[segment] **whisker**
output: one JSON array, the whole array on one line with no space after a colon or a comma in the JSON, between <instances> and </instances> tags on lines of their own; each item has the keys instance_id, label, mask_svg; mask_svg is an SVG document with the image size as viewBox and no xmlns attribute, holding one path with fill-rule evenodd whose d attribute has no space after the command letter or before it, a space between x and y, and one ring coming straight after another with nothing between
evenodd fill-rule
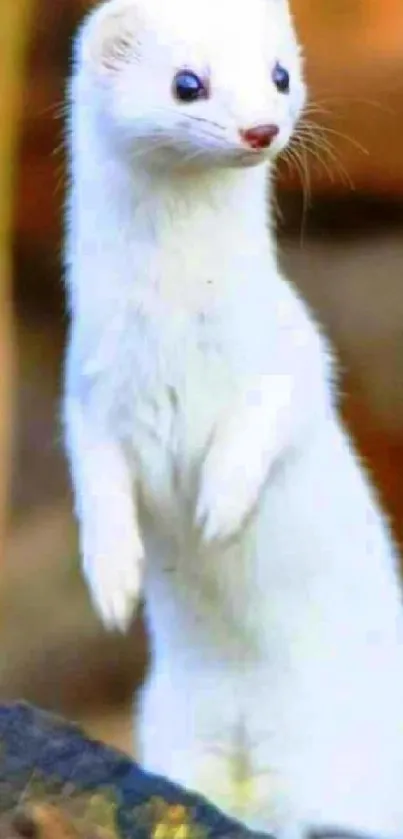
<instances>
[{"instance_id":1,"label":"whisker","mask_svg":"<svg viewBox=\"0 0 403 839\"><path fill-rule=\"evenodd\" d=\"M59 100L50 104L39 111L39 116L45 116L50 115L57 119L67 117L70 111L69 103L63 100Z\"/></svg>"},{"instance_id":2,"label":"whisker","mask_svg":"<svg viewBox=\"0 0 403 839\"><path fill-rule=\"evenodd\" d=\"M302 188L304 188L304 171L301 166L301 161L298 152L298 148L290 146L283 155L283 159L289 161L291 166L294 166L299 176Z\"/></svg>"},{"instance_id":3,"label":"whisker","mask_svg":"<svg viewBox=\"0 0 403 839\"><path fill-rule=\"evenodd\" d=\"M329 140L329 136L341 137L349 142L362 153L368 155L368 150L353 138L327 126L323 126L315 121L307 119L303 117L299 125L296 133L298 137L310 147L311 153L318 155L318 151L324 152L332 162L338 172L351 189L354 189L354 184L348 172L341 162L337 155L334 147ZM322 166L324 162L322 158Z\"/></svg>"},{"instance_id":4,"label":"whisker","mask_svg":"<svg viewBox=\"0 0 403 839\"><path fill-rule=\"evenodd\" d=\"M67 140L63 139L61 141L54 146L51 153L52 157L57 157L64 154L66 150L66 141Z\"/></svg>"},{"instance_id":5,"label":"whisker","mask_svg":"<svg viewBox=\"0 0 403 839\"><path fill-rule=\"evenodd\" d=\"M318 135L311 133L310 136L310 142L318 149L325 152L330 159L334 161L337 165L340 171L344 172L345 175L351 183L351 177L348 173L346 169L341 162L338 156L334 147L328 138L322 134Z\"/></svg>"},{"instance_id":6,"label":"whisker","mask_svg":"<svg viewBox=\"0 0 403 839\"><path fill-rule=\"evenodd\" d=\"M386 113L394 114L396 113L395 109L389 107L382 102L364 97L341 95L331 95L333 96L322 99L316 99L306 105L307 109L311 104L320 106L333 104L340 105L347 105L351 104L356 105L367 105L373 108L378 109ZM389 92L399 92L402 88L401 82L400 85L393 88L388 88ZM337 116L337 113L330 111L333 116Z\"/></svg>"},{"instance_id":7,"label":"whisker","mask_svg":"<svg viewBox=\"0 0 403 839\"><path fill-rule=\"evenodd\" d=\"M302 191L302 213L300 235L300 242L303 243L306 226L306 222L311 198L311 185L308 160L302 147L300 146L291 144L282 155L284 159L294 165L300 179Z\"/></svg>"},{"instance_id":8,"label":"whisker","mask_svg":"<svg viewBox=\"0 0 403 839\"><path fill-rule=\"evenodd\" d=\"M308 102L304 109L303 116L307 115L316 114L326 116L332 116L333 112L327 108L322 107L317 104L319 103Z\"/></svg>"},{"instance_id":9,"label":"whisker","mask_svg":"<svg viewBox=\"0 0 403 839\"><path fill-rule=\"evenodd\" d=\"M358 150L365 155L369 155L369 150L365 147L358 141L354 138L349 135L332 128L326 125L319 125L313 122L314 121L304 120L305 127L310 127L315 130L323 134L329 134L338 138L346 140L348 142Z\"/></svg>"},{"instance_id":10,"label":"whisker","mask_svg":"<svg viewBox=\"0 0 403 839\"><path fill-rule=\"evenodd\" d=\"M336 171L342 178L345 183L352 189L354 189L354 184L348 172L339 159L331 146L325 138L319 138L314 135L310 134L305 135L301 132L298 138L299 144L306 145L307 151L313 156L326 172L331 182L334 183L334 175ZM333 171L321 153L322 151L332 163L335 171Z\"/></svg>"},{"instance_id":11,"label":"whisker","mask_svg":"<svg viewBox=\"0 0 403 839\"><path fill-rule=\"evenodd\" d=\"M301 244L303 243L308 212L311 201L311 181L306 147L302 145L301 150L301 162L304 172L304 180L305 184L303 192L303 201L302 214L300 238Z\"/></svg>"},{"instance_id":12,"label":"whisker","mask_svg":"<svg viewBox=\"0 0 403 839\"><path fill-rule=\"evenodd\" d=\"M184 116L183 112L179 110L173 110L161 107L153 107L151 114L167 116L169 117L169 121L172 122L172 118L177 118L183 122ZM204 123L218 128L221 132L225 131L225 126L215 121L192 114L186 114L186 121L198 123Z\"/></svg>"},{"instance_id":13,"label":"whisker","mask_svg":"<svg viewBox=\"0 0 403 839\"><path fill-rule=\"evenodd\" d=\"M205 157L205 153L201 150L197 150L184 156L178 164L179 168L189 163L199 159L201 160Z\"/></svg>"},{"instance_id":14,"label":"whisker","mask_svg":"<svg viewBox=\"0 0 403 839\"><path fill-rule=\"evenodd\" d=\"M205 123L213 126L221 130L221 131L225 131L225 126L222 125L218 123L205 118L193 115L188 115L187 118L188 119L195 122L200 123Z\"/></svg>"},{"instance_id":15,"label":"whisker","mask_svg":"<svg viewBox=\"0 0 403 839\"><path fill-rule=\"evenodd\" d=\"M151 151L157 151L161 149L166 147L167 141L165 137L163 138L148 139L140 142L139 147L131 149L130 156L131 160L141 160L141 158L146 156Z\"/></svg>"}]
</instances>

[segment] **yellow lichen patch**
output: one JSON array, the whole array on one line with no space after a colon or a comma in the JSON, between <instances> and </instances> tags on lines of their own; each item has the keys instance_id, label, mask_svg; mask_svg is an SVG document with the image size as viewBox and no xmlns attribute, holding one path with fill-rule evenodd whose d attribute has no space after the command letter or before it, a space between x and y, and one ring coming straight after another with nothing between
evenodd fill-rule
<instances>
[{"instance_id":1,"label":"yellow lichen patch","mask_svg":"<svg viewBox=\"0 0 403 839\"><path fill-rule=\"evenodd\" d=\"M41 803L40 802L18 808L12 815L11 822L11 827L14 828L16 835L27 836L34 836L40 839L80 839L80 835L74 824L62 810L51 804L45 802Z\"/></svg>"},{"instance_id":2,"label":"yellow lichen patch","mask_svg":"<svg viewBox=\"0 0 403 839\"><path fill-rule=\"evenodd\" d=\"M247 753L241 751L231 756L225 755L215 755L206 761L199 779L198 789L202 790L204 796L208 798L224 811L243 821L252 821L263 809L268 816L272 808L274 814L278 792L275 774L267 771L257 772L250 764Z\"/></svg>"},{"instance_id":3,"label":"yellow lichen patch","mask_svg":"<svg viewBox=\"0 0 403 839\"><path fill-rule=\"evenodd\" d=\"M186 809L181 805L167 806L163 819L157 822L152 831L152 839L191 839L191 824L187 818Z\"/></svg>"},{"instance_id":4,"label":"yellow lichen patch","mask_svg":"<svg viewBox=\"0 0 403 839\"><path fill-rule=\"evenodd\" d=\"M81 793L71 784L59 784L55 778L45 782L38 773L33 773L21 794L17 806L11 809L11 819L30 821L36 828L39 839L79 839L90 836L96 839L119 839L120 835L117 823L117 815L118 807L115 795L108 789L101 789L92 794L88 792Z\"/></svg>"},{"instance_id":5,"label":"yellow lichen patch","mask_svg":"<svg viewBox=\"0 0 403 839\"><path fill-rule=\"evenodd\" d=\"M119 835L117 827L117 804L114 798L107 793L100 793L98 792L87 799L85 808L83 813L77 821L79 827L82 832L96 828L99 839L118 839Z\"/></svg>"},{"instance_id":6,"label":"yellow lichen patch","mask_svg":"<svg viewBox=\"0 0 403 839\"><path fill-rule=\"evenodd\" d=\"M150 831L152 839L204 839L206 831L198 825L194 823L192 812L180 803L174 804L169 803L160 798L154 798L141 808L141 816L138 810L136 815Z\"/></svg>"}]
</instances>

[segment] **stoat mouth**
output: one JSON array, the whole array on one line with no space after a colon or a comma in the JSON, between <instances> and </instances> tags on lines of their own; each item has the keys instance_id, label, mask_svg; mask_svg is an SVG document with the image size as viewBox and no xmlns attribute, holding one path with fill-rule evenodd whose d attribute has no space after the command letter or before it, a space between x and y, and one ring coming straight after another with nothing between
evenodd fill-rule
<instances>
[{"instance_id":1,"label":"stoat mouth","mask_svg":"<svg viewBox=\"0 0 403 839\"><path fill-rule=\"evenodd\" d=\"M267 150L247 150L243 149L237 153L235 160L236 165L239 165L244 167L260 165L265 163L269 163L272 159L271 155L267 153Z\"/></svg>"}]
</instances>

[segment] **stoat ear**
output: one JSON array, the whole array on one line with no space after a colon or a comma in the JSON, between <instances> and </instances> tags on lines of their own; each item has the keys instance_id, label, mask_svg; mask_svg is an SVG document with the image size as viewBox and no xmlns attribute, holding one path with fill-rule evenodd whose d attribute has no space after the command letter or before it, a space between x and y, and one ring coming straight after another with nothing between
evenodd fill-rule
<instances>
[{"instance_id":1,"label":"stoat ear","mask_svg":"<svg viewBox=\"0 0 403 839\"><path fill-rule=\"evenodd\" d=\"M112 74L139 57L139 37L140 23L137 9L133 1L129 2L117 2L113 0L109 0L90 15L82 35L83 59L90 64L94 70L103 73Z\"/></svg>"}]
</instances>

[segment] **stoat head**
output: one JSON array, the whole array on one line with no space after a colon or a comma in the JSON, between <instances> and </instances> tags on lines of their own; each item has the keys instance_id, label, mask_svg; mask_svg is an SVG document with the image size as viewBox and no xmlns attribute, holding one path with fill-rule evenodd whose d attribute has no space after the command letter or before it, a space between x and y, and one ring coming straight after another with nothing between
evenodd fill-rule
<instances>
[{"instance_id":1,"label":"stoat head","mask_svg":"<svg viewBox=\"0 0 403 839\"><path fill-rule=\"evenodd\" d=\"M139 0L107 0L89 16L83 26L77 42L77 77L85 81L90 94L86 106L96 110L100 129L110 141L146 166L246 166L273 160L288 143L303 106L305 97L301 58L288 7L288 0Z\"/></svg>"}]
</instances>

